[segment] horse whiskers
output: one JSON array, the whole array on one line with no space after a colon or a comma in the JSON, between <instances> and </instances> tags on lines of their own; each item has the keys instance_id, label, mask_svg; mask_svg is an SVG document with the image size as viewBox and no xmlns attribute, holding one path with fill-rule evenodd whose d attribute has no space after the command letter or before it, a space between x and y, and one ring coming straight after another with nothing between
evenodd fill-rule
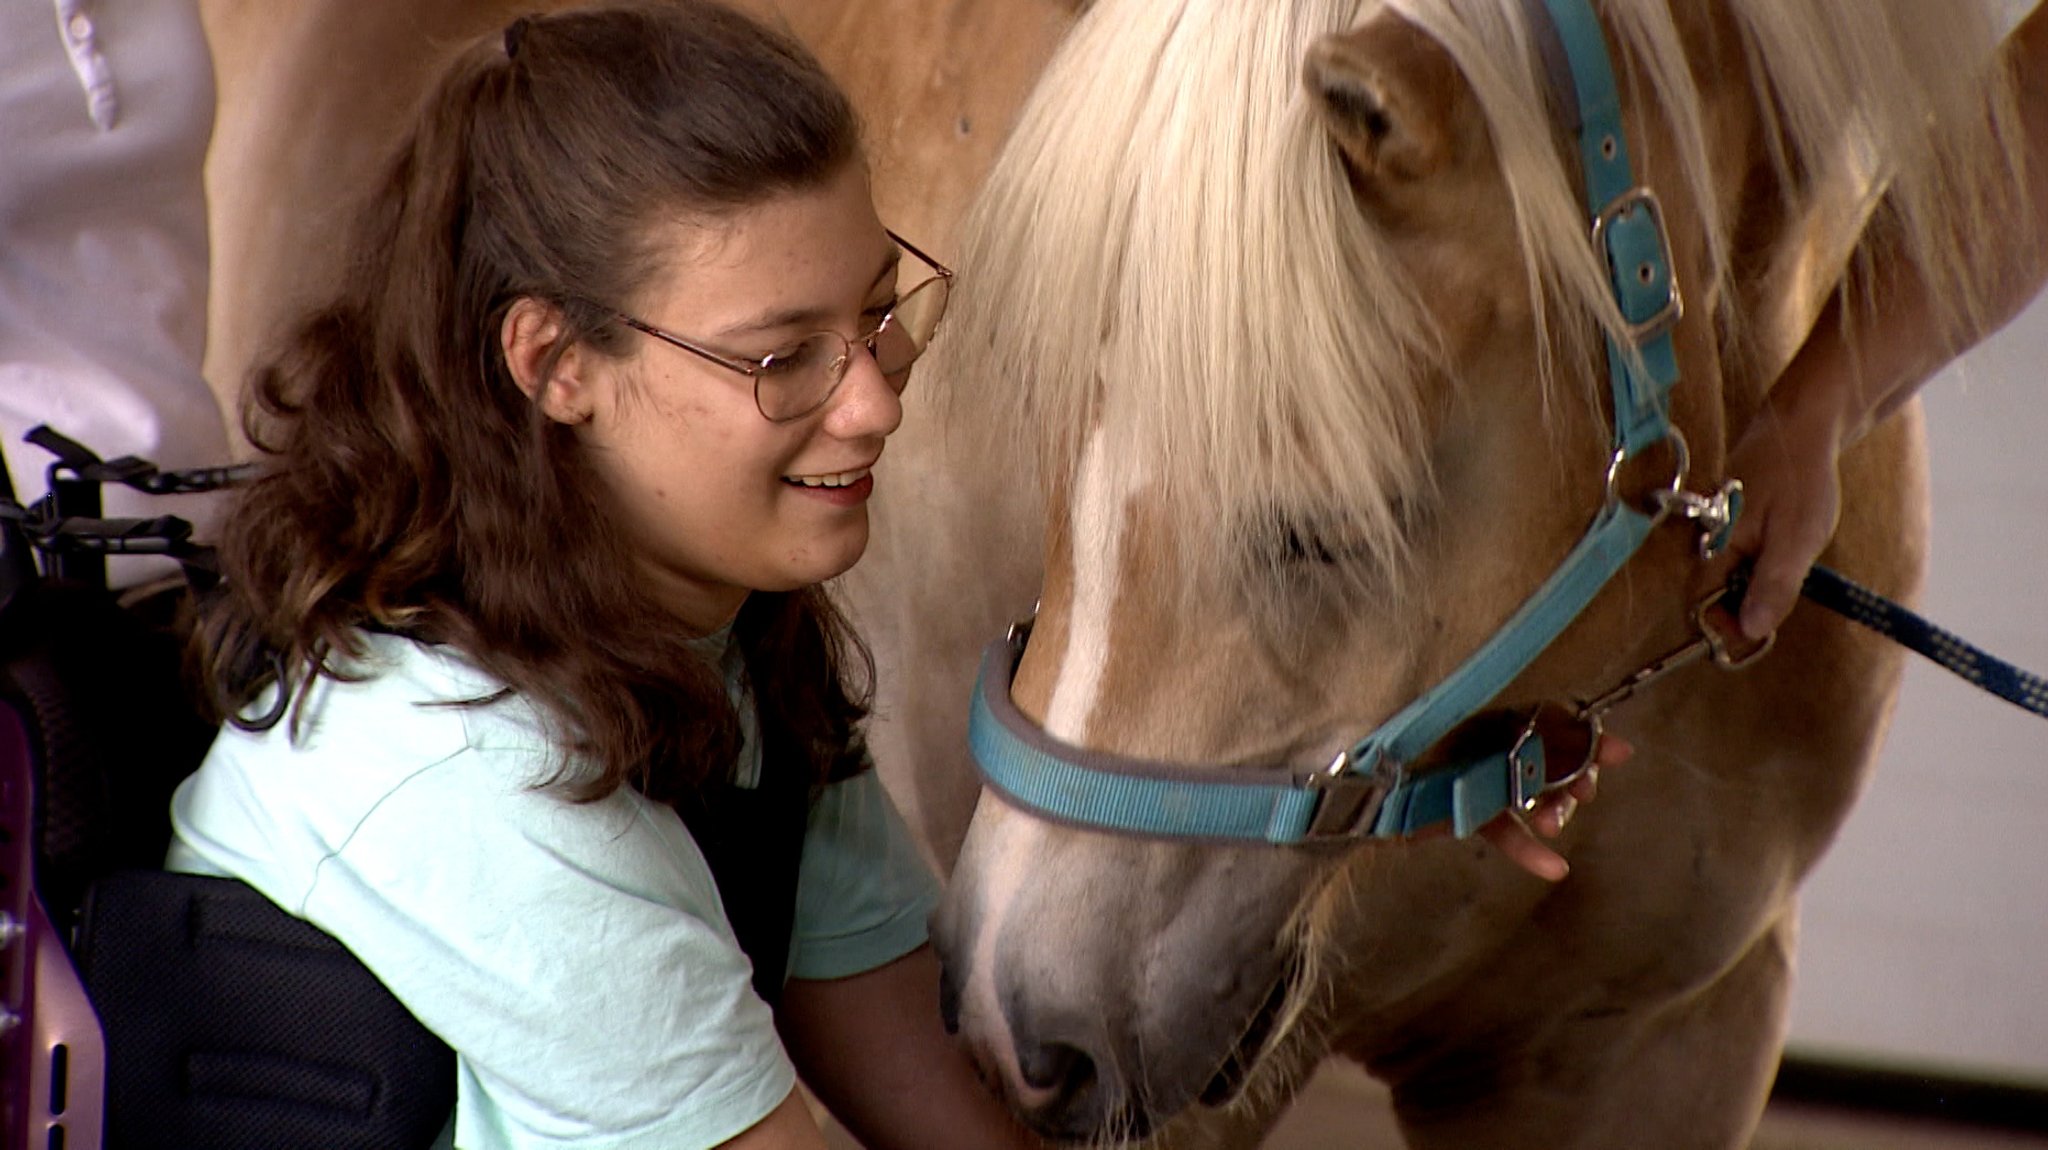
<instances>
[{"instance_id":1,"label":"horse whiskers","mask_svg":"<svg viewBox=\"0 0 2048 1150\"><path fill-rule=\"evenodd\" d=\"M1222 1109L1226 1117L1260 1122L1262 1116L1277 1116L1293 1101L1319 1064L1329 1045L1322 1012L1294 1015L1286 1029L1272 1040L1270 1048L1237 1098ZM1173 1143L1173 1150L1195 1150L1195 1144ZM1306 1004L1309 994L1296 992L1295 999ZM1324 987L1320 997L1327 998L1328 987Z\"/></svg>"},{"instance_id":2,"label":"horse whiskers","mask_svg":"<svg viewBox=\"0 0 2048 1150\"><path fill-rule=\"evenodd\" d=\"M1128 1150L1143 1144L1144 1136L1139 1133L1137 1122L1127 1110L1119 1110L1109 1130L1100 1141L1093 1143L1094 1150Z\"/></svg>"},{"instance_id":3,"label":"horse whiskers","mask_svg":"<svg viewBox=\"0 0 2048 1150\"><path fill-rule=\"evenodd\" d=\"M1236 1097L1222 1109L1228 1114L1242 1116L1277 1114L1296 1097L1332 1046L1329 1020L1336 1003L1336 977L1342 956L1332 953L1319 925L1327 916L1314 912L1321 895L1308 901L1290 930L1289 952L1294 964L1284 979L1291 989L1266 1041L1264 1052Z\"/></svg>"},{"instance_id":4,"label":"horse whiskers","mask_svg":"<svg viewBox=\"0 0 2048 1150\"><path fill-rule=\"evenodd\" d=\"M1132 1109L1119 1110L1104 1130L1086 1144L1090 1150L1215 1150L1226 1144L1221 1131L1231 1126L1228 1121L1221 1127L1200 1116L1205 1112L1240 1119L1276 1111L1293 1097L1308 1078L1329 1041L1321 1020L1327 1013L1331 987L1319 976L1323 966L1297 940L1290 946L1291 966L1281 982L1290 989L1259 1051L1254 1067L1232 1100L1219 1107L1191 1109L1148 1135L1142 1134ZM1136 1053L1140 1065L1144 1061L1141 1048Z\"/></svg>"},{"instance_id":5,"label":"horse whiskers","mask_svg":"<svg viewBox=\"0 0 2048 1150\"><path fill-rule=\"evenodd\" d=\"M1238 1050L1232 1057L1244 1056L1253 1060L1234 1096L1220 1108L1226 1112L1258 1113L1292 1097L1316 1062L1314 1054L1328 1048L1323 1022L1333 1001L1332 986L1324 976L1319 946L1304 916L1288 946L1290 965L1275 990L1284 990L1284 997L1260 1036L1247 1029L1252 1048ZM1257 1028L1261 1021L1255 1017L1250 1027Z\"/></svg>"}]
</instances>

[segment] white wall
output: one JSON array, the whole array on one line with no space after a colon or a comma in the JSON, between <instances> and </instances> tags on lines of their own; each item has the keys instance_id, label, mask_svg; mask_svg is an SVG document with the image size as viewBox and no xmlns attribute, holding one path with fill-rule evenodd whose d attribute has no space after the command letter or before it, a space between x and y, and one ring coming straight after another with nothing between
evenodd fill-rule
<instances>
[{"instance_id":1,"label":"white wall","mask_svg":"<svg viewBox=\"0 0 2048 1150\"><path fill-rule=\"evenodd\" d=\"M1800 973L1791 1025L1794 1050L2013 1077L2048 1086L2048 722L1981 691L1916 655L1911 657L1900 711L1870 790L1806 889ZM2048 674L2048 296L1926 388L1934 506L1932 562L1922 614L2036 674Z\"/></svg>"}]
</instances>

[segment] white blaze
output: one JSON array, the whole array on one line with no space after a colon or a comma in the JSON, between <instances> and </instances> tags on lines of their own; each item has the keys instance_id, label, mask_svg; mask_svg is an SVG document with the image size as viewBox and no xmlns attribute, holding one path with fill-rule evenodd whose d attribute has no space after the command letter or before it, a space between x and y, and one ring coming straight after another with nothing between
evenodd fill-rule
<instances>
[{"instance_id":1,"label":"white blaze","mask_svg":"<svg viewBox=\"0 0 2048 1150\"><path fill-rule=\"evenodd\" d=\"M1080 743L1095 708L1108 655L1111 610L1116 599L1122 537L1129 500L1143 481L1124 461L1113 458L1101 429L1095 430L1085 446L1070 508L1072 587L1067 636L1044 726L1048 733L1066 742ZM995 981L996 946L1031 873L1043 826L1033 819L1005 811L996 834L978 826L966 847L978 855L979 924L963 995L963 1013L980 1024L989 1048L1026 1105L1036 1092L1021 1081L1014 1042Z\"/></svg>"},{"instance_id":2,"label":"white blaze","mask_svg":"<svg viewBox=\"0 0 2048 1150\"><path fill-rule=\"evenodd\" d=\"M1127 472L1118 473L1103 433L1098 427L1085 446L1071 509L1072 600L1068 617L1067 642L1045 720L1046 732L1066 742L1080 744L1095 706L1109 651L1109 623L1117 589L1122 535L1128 501L1136 486Z\"/></svg>"}]
</instances>

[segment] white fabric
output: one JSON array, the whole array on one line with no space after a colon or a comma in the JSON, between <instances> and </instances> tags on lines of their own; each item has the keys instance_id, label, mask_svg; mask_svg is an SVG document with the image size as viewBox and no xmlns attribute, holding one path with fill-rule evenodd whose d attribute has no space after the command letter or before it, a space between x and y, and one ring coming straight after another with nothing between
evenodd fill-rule
<instances>
[{"instance_id":1,"label":"white fabric","mask_svg":"<svg viewBox=\"0 0 2048 1150\"><path fill-rule=\"evenodd\" d=\"M532 786L558 766L535 710L515 696L482 707L447 705L496 695L499 685L449 650L373 636L367 680L316 686L295 741L284 723L264 734L224 730L200 771L179 788L173 806L172 868L237 877L341 940L426 1024L458 1052L455 1144L465 1149L713 1147L760 1121L787 1095L795 1080L701 854L675 812L624 790L600 802L577 805ZM801 864L791 974L833 978L877 967L921 945L937 889L872 772L824 789L813 808Z\"/></svg>"},{"instance_id":2,"label":"white fabric","mask_svg":"<svg viewBox=\"0 0 2048 1150\"><path fill-rule=\"evenodd\" d=\"M17 496L26 504L43 495L48 454L20 442L26 430L42 422L108 458L135 453L170 469L229 463L226 429L218 403L201 374L206 322L208 239L202 168L214 118L212 63L193 0L0 0L0 439ZM180 514L205 524L206 497L158 498L109 489L109 516ZM139 576L135 563L116 563L117 582Z\"/></svg>"}]
</instances>

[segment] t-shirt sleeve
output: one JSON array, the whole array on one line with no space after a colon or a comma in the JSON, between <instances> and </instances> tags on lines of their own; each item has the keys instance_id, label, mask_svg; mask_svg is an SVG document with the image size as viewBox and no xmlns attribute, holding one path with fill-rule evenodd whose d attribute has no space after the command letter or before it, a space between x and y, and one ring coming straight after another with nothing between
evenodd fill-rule
<instances>
[{"instance_id":1,"label":"t-shirt sleeve","mask_svg":"<svg viewBox=\"0 0 2048 1150\"><path fill-rule=\"evenodd\" d=\"M928 918L938 902L939 887L875 772L870 769L850 779L826 786L812 807L800 868L794 934L789 965L789 977L809 979L841 978L875 969L916 949L928 939Z\"/></svg>"},{"instance_id":2,"label":"t-shirt sleeve","mask_svg":"<svg viewBox=\"0 0 2048 1150\"><path fill-rule=\"evenodd\" d=\"M405 782L368 814L340 850L320 861L299 913L342 939L419 1018L460 1052L456 1145L464 1149L711 1147L741 1133L771 1112L796 1084L767 1007L751 991L749 964L732 939L710 872L674 814L623 790L606 801L581 805L510 782L502 770L464 770L489 754L473 750Z\"/></svg>"}]
</instances>

